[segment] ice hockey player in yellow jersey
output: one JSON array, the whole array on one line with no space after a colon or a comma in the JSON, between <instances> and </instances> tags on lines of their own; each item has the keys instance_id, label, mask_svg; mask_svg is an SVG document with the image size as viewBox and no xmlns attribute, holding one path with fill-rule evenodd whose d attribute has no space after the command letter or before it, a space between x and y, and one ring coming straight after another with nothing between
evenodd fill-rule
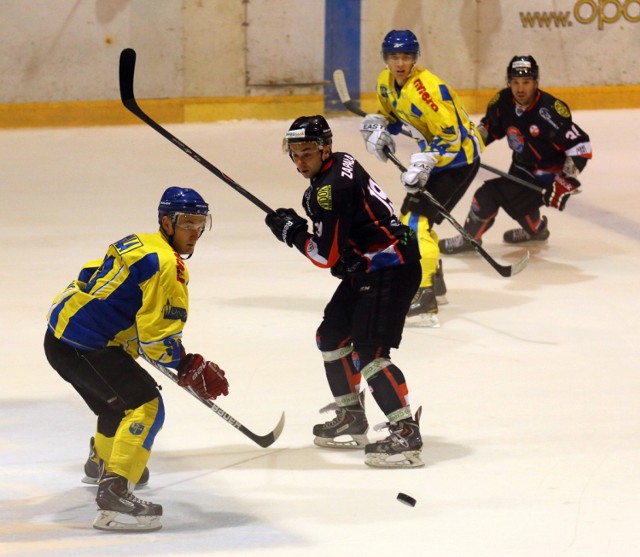
<instances>
[{"instance_id":1,"label":"ice hockey player in yellow jersey","mask_svg":"<svg viewBox=\"0 0 640 557\"><path fill-rule=\"evenodd\" d=\"M149 474L146 467L154 441L164 422L163 400L155 380L136 360L140 356L156 367L174 368L180 385L189 389L205 400L228 394L228 384L224 371L198 354L187 354L182 343L182 333L188 314L188 272L185 262L194 252L198 240L211 223L209 206L194 189L170 186L163 194L158 209L159 232L149 234L132 234L110 245L103 259L86 265L75 280L55 298L48 313L48 325L44 342L45 354L50 364L78 393L97 416L97 431L92 441L90 458L85 466L86 482L99 483L96 499L99 511L94 523L95 528L107 530L158 530L163 506L136 498L131 491L136 483L147 481Z\"/></svg>"},{"instance_id":2,"label":"ice hockey player in yellow jersey","mask_svg":"<svg viewBox=\"0 0 640 557\"><path fill-rule=\"evenodd\" d=\"M377 113L366 115L360 128L368 151L386 163L385 148L395 154L395 142L392 136L406 129L416 141L418 151L412 155L401 180L407 192L401 211L401 220L415 230L418 235L422 260L423 279L408 314L427 326L439 326L437 302L446 303L446 288L439 259L438 237L433 228L434 224L440 224L443 218L420 191L424 188L450 212L467 190L479 168L479 158L484 146L481 136L467 114L456 92L437 76L417 63L421 46L411 30L392 30L383 39L381 53L387 68L379 74L377 82Z\"/></svg>"}]
</instances>

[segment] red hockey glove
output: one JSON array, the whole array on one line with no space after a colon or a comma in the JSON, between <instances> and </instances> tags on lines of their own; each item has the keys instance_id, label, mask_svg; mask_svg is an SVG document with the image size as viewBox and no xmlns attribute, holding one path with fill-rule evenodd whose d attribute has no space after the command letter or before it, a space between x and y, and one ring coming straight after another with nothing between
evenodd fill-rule
<instances>
[{"instance_id":1,"label":"red hockey glove","mask_svg":"<svg viewBox=\"0 0 640 557\"><path fill-rule=\"evenodd\" d=\"M577 190L581 184L575 177L568 176L561 172L556 176L554 181L550 188L543 191L542 195L545 206L556 208L560 211L562 211L568 201L570 195L577 193Z\"/></svg>"},{"instance_id":2,"label":"red hockey glove","mask_svg":"<svg viewBox=\"0 0 640 557\"><path fill-rule=\"evenodd\" d=\"M221 395L228 396L228 382L225 376L225 372L216 364L206 360L199 354L187 354L181 361L178 367L178 384L183 387L192 389L200 397L204 399L215 399Z\"/></svg>"}]
</instances>

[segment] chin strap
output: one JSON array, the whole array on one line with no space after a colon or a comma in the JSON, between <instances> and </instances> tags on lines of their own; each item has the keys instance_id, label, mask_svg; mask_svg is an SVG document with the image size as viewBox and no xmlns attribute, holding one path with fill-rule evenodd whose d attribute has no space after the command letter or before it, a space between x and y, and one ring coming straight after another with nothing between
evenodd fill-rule
<instances>
[{"instance_id":1,"label":"chin strap","mask_svg":"<svg viewBox=\"0 0 640 557\"><path fill-rule=\"evenodd\" d=\"M173 243L173 239L174 235L173 234L169 235L161 226L160 230L163 235L164 236L168 243L172 248L179 256L182 260L187 260L192 256L195 251L185 257L183 254L178 253L177 250ZM175 229L175 224L173 224L173 225Z\"/></svg>"}]
</instances>

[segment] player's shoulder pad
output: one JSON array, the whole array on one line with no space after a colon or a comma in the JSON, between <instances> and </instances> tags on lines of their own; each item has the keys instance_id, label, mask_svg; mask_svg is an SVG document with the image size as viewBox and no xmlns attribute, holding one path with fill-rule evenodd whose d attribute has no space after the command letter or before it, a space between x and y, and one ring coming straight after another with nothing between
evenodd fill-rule
<instances>
[{"instance_id":1,"label":"player's shoulder pad","mask_svg":"<svg viewBox=\"0 0 640 557\"><path fill-rule=\"evenodd\" d=\"M500 90L495 96L496 102L508 103L511 104L513 100L513 95L510 88L507 87Z\"/></svg>"}]
</instances>

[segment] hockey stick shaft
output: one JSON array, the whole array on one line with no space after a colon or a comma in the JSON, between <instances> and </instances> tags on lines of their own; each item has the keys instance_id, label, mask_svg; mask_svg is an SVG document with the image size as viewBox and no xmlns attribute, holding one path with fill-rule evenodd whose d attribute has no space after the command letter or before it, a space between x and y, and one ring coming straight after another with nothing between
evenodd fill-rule
<instances>
[{"instance_id":1,"label":"hockey stick shaft","mask_svg":"<svg viewBox=\"0 0 640 557\"><path fill-rule=\"evenodd\" d=\"M357 115L365 117L367 113L360 108L355 101L351 100L343 70L334 70L334 84L343 105L351 112ZM493 167L480 162L480 167L484 169L509 180L517 184L542 194L544 189L536 185ZM412 137L410 133L405 129L401 129L401 134L408 137Z\"/></svg>"},{"instance_id":2,"label":"hockey stick shaft","mask_svg":"<svg viewBox=\"0 0 640 557\"><path fill-rule=\"evenodd\" d=\"M212 401L203 399L190 389L186 388L185 390L229 424L263 448L269 447L278 439L284 427L285 413L283 412L277 425L272 431L265 435L259 435L250 430ZM156 362L152 361L143 355L145 360L175 383L178 384L178 377L172 370Z\"/></svg>"},{"instance_id":3,"label":"hockey stick shaft","mask_svg":"<svg viewBox=\"0 0 640 557\"><path fill-rule=\"evenodd\" d=\"M270 207L245 189L239 184L216 167L156 122L142 110L135 99L133 86L136 60L136 51L130 48L121 51L119 69L120 93L123 105L137 117L159 133L215 175L265 212L270 213L274 212Z\"/></svg>"},{"instance_id":4,"label":"hockey stick shaft","mask_svg":"<svg viewBox=\"0 0 640 557\"><path fill-rule=\"evenodd\" d=\"M427 190L421 190L430 202L438 211L464 238L501 276L506 277L512 276L522 271L528 263L530 255L527 250L525 254L518 262L513 265L501 265L481 246L479 242L472 237L454 218L441 203L436 200ZM406 169L396 156L385 146L385 153L392 162L401 172L405 172Z\"/></svg>"}]
</instances>

